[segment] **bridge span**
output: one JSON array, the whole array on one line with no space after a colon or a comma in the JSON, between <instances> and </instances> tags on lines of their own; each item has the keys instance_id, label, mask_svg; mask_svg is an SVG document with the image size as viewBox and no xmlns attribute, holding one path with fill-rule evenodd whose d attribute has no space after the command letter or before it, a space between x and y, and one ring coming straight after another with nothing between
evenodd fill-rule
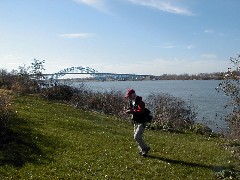
<instances>
[{"instance_id":1,"label":"bridge span","mask_svg":"<svg viewBox=\"0 0 240 180\"><path fill-rule=\"evenodd\" d=\"M77 74L89 75L93 78L97 80L106 80L110 79L115 80L128 80L145 79L152 78L153 76L153 75L135 74L129 74L111 73L105 73L99 72L92 68L88 67L84 67L80 66L81 67L73 67L64 69L56 73L50 74L43 74L44 79L55 81L59 80L61 78L66 75L79 75Z\"/></svg>"}]
</instances>

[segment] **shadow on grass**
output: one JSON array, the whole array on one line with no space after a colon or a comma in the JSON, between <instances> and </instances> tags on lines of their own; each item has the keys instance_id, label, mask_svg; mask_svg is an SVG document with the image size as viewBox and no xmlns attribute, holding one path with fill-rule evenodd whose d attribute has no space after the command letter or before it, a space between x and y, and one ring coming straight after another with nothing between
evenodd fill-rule
<instances>
[{"instance_id":1,"label":"shadow on grass","mask_svg":"<svg viewBox=\"0 0 240 180\"><path fill-rule=\"evenodd\" d=\"M233 170L235 168L231 166L232 167L227 166L229 167L223 166L219 166L207 165L195 163L187 162L179 160L170 159L162 157L152 156L154 155L148 155L147 158L156 159L162 161L164 161L171 164L179 164L185 166L194 167L198 167L212 170L216 172L223 170L229 169ZM235 171L238 172L240 171Z\"/></svg>"},{"instance_id":2,"label":"shadow on grass","mask_svg":"<svg viewBox=\"0 0 240 180\"><path fill-rule=\"evenodd\" d=\"M34 134L30 128L30 127L27 120L16 118L18 117L11 117L8 121L0 122L0 166L7 165L11 165L15 167L21 167L25 164L27 163L40 164L44 162L42 161L48 160L43 151L39 146L40 145L46 145L47 140L42 135ZM49 146L50 142L48 142Z\"/></svg>"}]
</instances>

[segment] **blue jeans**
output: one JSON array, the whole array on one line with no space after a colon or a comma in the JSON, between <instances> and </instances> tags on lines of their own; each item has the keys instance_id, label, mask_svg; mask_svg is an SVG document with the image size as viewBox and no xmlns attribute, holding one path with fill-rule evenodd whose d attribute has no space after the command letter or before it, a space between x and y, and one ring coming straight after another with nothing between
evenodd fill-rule
<instances>
[{"instance_id":1,"label":"blue jeans","mask_svg":"<svg viewBox=\"0 0 240 180\"><path fill-rule=\"evenodd\" d=\"M143 139L143 135L145 128L145 124L143 123L135 123L134 126L134 138L136 141L138 145L138 147L141 153L145 151L145 150L149 148L146 144Z\"/></svg>"}]
</instances>

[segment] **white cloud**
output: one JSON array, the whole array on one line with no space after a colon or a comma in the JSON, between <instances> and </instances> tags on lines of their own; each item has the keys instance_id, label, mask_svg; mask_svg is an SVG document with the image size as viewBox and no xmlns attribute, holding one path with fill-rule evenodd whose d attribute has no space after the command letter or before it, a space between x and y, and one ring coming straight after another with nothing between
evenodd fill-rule
<instances>
[{"instance_id":1,"label":"white cloud","mask_svg":"<svg viewBox=\"0 0 240 180\"><path fill-rule=\"evenodd\" d=\"M160 48L167 49L180 48L191 49L195 48L195 44L183 45L182 46L178 45L170 44L171 43L167 44L166 44L162 46L155 46Z\"/></svg>"},{"instance_id":2,"label":"white cloud","mask_svg":"<svg viewBox=\"0 0 240 180\"><path fill-rule=\"evenodd\" d=\"M204 29L204 33L210 34L214 33L214 30L210 29L206 29L205 31Z\"/></svg>"},{"instance_id":3,"label":"white cloud","mask_svg":"<svg viewBox=\"0 0 240 180\"><path fill-rule=\"evenodd\" d=\"M195 45L194 44L190 44L186 46L187 49L191 49L195 48Z\"/></svg>"},{"instance_id":4,"label":"white cloud","mask_svg":"<svg viewBox=\"0 0 240 180\"><path fill-rule=\"evenodd\" d=\"M216 59L218 57L214 54L203 54L202 56L203 58L212 59Z\"/></svg>"},{"instance_id":5,"label":"white cloud","mask_svg":"<svg viewBox=\"0 0 240 180\"><path fill-rule=\"evenodd\" d=\"M171 49L177 47L173 45L166 45L161 48L167 49Z\"/></svg>"},{"instance_id":6,"label":"white cloud","mask_svg":"<svg viewBox=\"0 0 240 180\"><path fill-rule=\"evenodd\" d=\"M160 48L167 49L172 49L178 47L176 45L168 43L169 44L166 44L162 46L160 46Z\"/></svg>"},{"instance_id":7,"label":"white cloud","mask_svg":"<svg viewBox=\"0 0 240 180\"><path fill-rule=\"evenodd\" d=\"M128 1L138 5L145 6L152 8L158 9L158 10L170 13L191 16L194 14L186 8L182 7L172 4L167 0L126 0ZM71 0L73 1L80 4L84 4L99 10L100 11L107 13L110 13L108 8L110 7L106 4L107 0ZM110 2L109 0L108 2Z\"/></svg>"},{"instance_id":8,"label":"white cloud","mask_svg":"<svg viewBox=\"0 0 240 180\"><path fill-rule=\"evenodd\" d=\"M93 34L89 33L77 33L73 34L60 34L61 37L66 38L70 38L74 39L75 38L79 38L84 39L93 37Z\"/></svg>"},{"instance_id":9,"label":"white cloud","mask_svg":"<svg viewBox=\"0 0 240 180\"><path fill-rule=\"evenodd\" d=\"M78 3L80 3L88 5L94 7L99 7L104 5L104 0L72 0Z\"/></svg>"},{"instance_id":10,"label":"white cloud","mask_svg":"<svg viewBox=\"0 0 240 180\"><path fill-rule=\"evenodd\" d=\"M175 5L169 3L169 1L163 0L127 0L129 1L136 4L153 8L166 12L176 14L186 15L191 16L194 14L187 9L182 7L179 7Z\"/></svg>"},{"instance_id":11,"label":"white cloud","mask_svg":"<svg viewBox=\"0 0 240 180\"><path fill-rule=\"evenodd\" d=\"M77 3L84 4L94 8L100 11L107 13L108 9L107 11L108 8L107 8L105 0L71 0Z\"/></svg>"}]
</instances>

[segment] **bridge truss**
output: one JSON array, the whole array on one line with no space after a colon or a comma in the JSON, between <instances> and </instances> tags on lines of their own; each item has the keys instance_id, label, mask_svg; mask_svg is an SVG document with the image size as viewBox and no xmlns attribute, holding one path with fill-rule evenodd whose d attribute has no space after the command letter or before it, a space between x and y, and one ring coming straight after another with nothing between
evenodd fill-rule
<instances>
[{"instance_id":1,"label":"bridge truss","mask_svg":"<svg viewBox=\"0 0 240 180\"><path fill-rule=\"evenodd\" d=\"M43 74L44 78L44 79L49 80L55 82L57 81L64 76L70 74L76 74L74 75L81 74L87 74L91 76L97 80L102 80L102 81L110 79L113 80L133 80L150 78L152 76L150 75L144 75L130 74L126 74L108 73L101 73L94 69L89 67L85 67L79 66L81 67L72 67L64 69L56 73L52 74Z\"/></svg>"}]
</instances>

